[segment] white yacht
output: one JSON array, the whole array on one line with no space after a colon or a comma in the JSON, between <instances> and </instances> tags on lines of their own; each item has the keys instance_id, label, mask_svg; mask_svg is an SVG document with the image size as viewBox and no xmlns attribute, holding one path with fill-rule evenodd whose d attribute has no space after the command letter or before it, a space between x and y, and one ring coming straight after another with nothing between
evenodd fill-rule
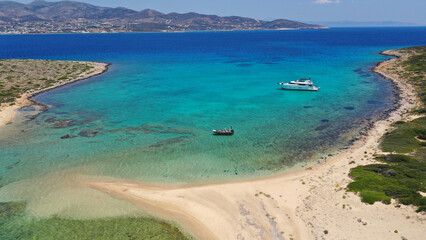
<instances>
[{"instance_id":1,"label":"white yacht","mask_svg":"<svg viewBox=\"0 0 426 240\"><path fill-rule=\"evenodd\" d=\"M292 81L288 83L283 83L285 82L278 83L281 87L282 89L293 90L315 91L319 90L319 87L314 86L313 83L310 78L308 79L303 79Z\"/></svg>"}]
</instances>

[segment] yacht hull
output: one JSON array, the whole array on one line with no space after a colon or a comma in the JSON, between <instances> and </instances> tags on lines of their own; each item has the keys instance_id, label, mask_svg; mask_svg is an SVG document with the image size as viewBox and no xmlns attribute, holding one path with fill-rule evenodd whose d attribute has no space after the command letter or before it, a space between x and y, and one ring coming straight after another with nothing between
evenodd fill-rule
<instances>
[{"instance_id":1,"label":"yacht hull","mask_svg":"<svg viewBox=\"0 0 426 240\"><path fill-rule=\"evenodd\" d=\"M287 90L291 90L308 91L318 91L319 89L318 87L312 86L303 86L292 84L280 84L281 88Z\"/></svg>"}]
</instances>

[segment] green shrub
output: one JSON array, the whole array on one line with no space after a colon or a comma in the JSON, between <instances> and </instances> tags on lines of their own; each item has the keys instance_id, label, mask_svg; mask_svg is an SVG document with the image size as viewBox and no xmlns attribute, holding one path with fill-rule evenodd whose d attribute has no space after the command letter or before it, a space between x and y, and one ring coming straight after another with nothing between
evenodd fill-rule
<instances>
[{"instance_id":1,"label":"green shrub","mask_svg":"<svg viewBox=\"0 0 426 240\"><path fill-rule=\"evenodd\" d=\"M397 128L390 132L385 135L381 143L381 147L383 151L387 152L408 153L412 152L418 148L422 147L422 143L415 138L418 137L421 139L426 139L426 117L422 117L413 121L395 125Z\"/></svg>"},{"instance_id":2,"label":"green shrub","mask_svg":"<svg viewBox=\"0 0 426 240\"><path fill-rule=\"evenodd\" d=\"M426 208L426 198L420 195L419 191L426 192L426 167L423 159L416 159L412 157L404 155L389 155L385 156L380 156L375 159L385 164L373 164L361 166L351 169L349 176L355 180L348 185L348 190L354 192L360 193L362 201L370 204L379 201L389 204L391 198L395 198L401 203L406 205L410 204L418 206L418 211L424 211Z\"/></svg>"}]
</instances>

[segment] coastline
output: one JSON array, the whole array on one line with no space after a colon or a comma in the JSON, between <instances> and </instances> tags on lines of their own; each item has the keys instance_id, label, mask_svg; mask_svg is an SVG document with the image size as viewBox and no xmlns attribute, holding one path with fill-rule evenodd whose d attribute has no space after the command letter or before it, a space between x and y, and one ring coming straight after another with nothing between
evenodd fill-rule
<instances>
[{"instance_id":1,"label":"coastline","mask_svg":"<svg viewBox=\"0 0 426 240\"><path fill-rule=\"evenodd\" d=\"M413 117L407 114L420 103L413 87L395 75L385 71L397 60L391 59L380 63L373 70L390 80L399 90L399 102L395 111L388 113L385 119L375 122L370 130L359 140L347 149L340 151L325 162L298 169L279 175L257 179L208 184L172 186L124 180L102 180L95 178L86 182L88 186L111 195L113 197L131 202L155 217L173 221L182 227L197 239L345 239L350 235L352 239L364 239L368 236L377 239L421 239L426 233L423 226L426 219L425 214L417 213L412 206L401 206L397 208L394 200L389 206L379 202L372 205L362 203L359 196L344 189L351 180L348 175L351 168L361 165L375 163L373 155L380 152L378 145L382 136L387 132L393 122ZM401 58L405 57L391 50L381 53Z\"/></svg>"},{"instance_id":2,"label":"coastline","mask_svg":"<svg viewBox=\"0 0 426 240\"><path fill-rule=\"evenodd\" d=\"M187 31L143 31L137 32L139 31L129 32L84 32L54 33L49 32L41 33L10 33L12 34L6 33L0 33L0 36L27 35L51 35L72 34L108 34L139 33L181 33L202 32L228 32L249 31L276 31L297 30L305 30L310 29L314 30L323 29L330 29L330 27L323 26L321 27L317 27L295 28L290 28L268 29L248 29L226 30L209 30Z\"/></svg>"},{"instance_id":3,"label":"coastline","mask_svg":"<svg viewBox=\"0 0 426 240\"><path fill-rule=\"evenodd\" d=\"M97 75L99 75L107 71L110 64L108 63L91 62L81 61L68 61L70 62L85 63L92 64L94 68L91 70L82 74L74 79L66 80L58 82L49 87L38 90L30 90L24 93L11 104L6 104L0 105L0 127L11 124L13 119L16 117L20 108L32 105L39 104L35 101L30 99L33 97L46 91L69 84L75 82L87 79Z\"/></svg>"}]
</instances>

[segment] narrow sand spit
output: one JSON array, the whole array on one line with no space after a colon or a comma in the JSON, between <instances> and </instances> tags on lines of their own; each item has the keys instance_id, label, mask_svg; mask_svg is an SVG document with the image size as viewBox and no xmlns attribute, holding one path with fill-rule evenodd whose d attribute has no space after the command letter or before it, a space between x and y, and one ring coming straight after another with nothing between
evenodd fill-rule
<instances>
[{"instance_id":1,"label":"narrow sand spit","mask_svg":"<svg viewBox=\"0 0 426 240\"><path fill-rule=\"evenodd\" d=\"M378 121L363 138L355 143L350 149L344 150L324 162L269 178L202 185L170 186L123 180L104 180L95 179L87 182L89 186L117 198L132 202L154 216L176 222L197 239L369 239L396 239L421 240L426 236L425 214L415 212L415 208L408 206L397 207L395 203L388 205L377 203L370 205L362 203L359 196L353 193L347 193L344 189L351 180L348 176L350 169L358 165L374 163L372 155L379 151L377 147L381 137L389 129L392 122L411 117L407 113L418 104L413 88L402 80L386 71L396 60L389 60L378 65L375 70L381 74L391 79L400 90L401 97L399 110L393 111L386 120ZM396 54L388 51L384 54Z\"/></svg>"},{"instance_id":2,"label":"narrow sand spit","mask_svg":"<svg viewBox=\"0 0 426 240\"><path fill-rule=\"evenodd\" d=\"M58 82L51 86L50 87L35 91L29 91L21 95L20 98L16 99L13 105L8 104L0 105L0 127L11 123L11 121L15 118L17 114L17 110L23 107L35 104L35 102L31 101L30 98L35 95L48 90L64 85L74 82L89 78L93 76L101 74L107 71L109 64L105 63L91 62L83 62L79 61L78 63L88 63L95 68L83 73L75 78Z\"/></svg>"}]
</instances>

